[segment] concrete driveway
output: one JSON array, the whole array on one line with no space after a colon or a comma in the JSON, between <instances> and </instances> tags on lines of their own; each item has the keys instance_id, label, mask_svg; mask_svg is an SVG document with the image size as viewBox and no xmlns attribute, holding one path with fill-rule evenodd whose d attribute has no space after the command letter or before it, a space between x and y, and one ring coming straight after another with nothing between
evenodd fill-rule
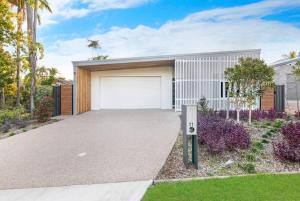
<instances>
[{"instance_id":1,"label":"concrete driveway","mask_svg":"<svg viewBox=\"0 0 300 201\"><path fill-rule=\"evenodd\" d=\"M179 130L180 122L178 115L172 111L160 110L101 110L87 113L69 118L65 120L38 128L19 135L7 138L0 141L0 189L23 188L42 187L101 183L144 180L154 179L157 174L164 163L176 139Z\"/></svg>"}]
</instances>

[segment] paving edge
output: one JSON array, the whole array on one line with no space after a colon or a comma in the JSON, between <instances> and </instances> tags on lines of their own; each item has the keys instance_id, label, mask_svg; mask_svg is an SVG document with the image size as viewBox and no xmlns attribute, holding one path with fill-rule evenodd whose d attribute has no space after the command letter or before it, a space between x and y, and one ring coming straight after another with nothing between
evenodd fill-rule
<instances>
[{"instance_id":1,"label":"paving edge","mask_svg":"<svg viewBox=\"0 0 300 201\"><path fill-rule=\"evenodd\" d=\"M223 179L235 177L255 176L260 175L278 175L291 174L295 174L300 173L300 171L293 171L289 172L273 172L267 173L251 174L233 175L219 176L201 177L191 177L187 178L173 179L153 180L152 186L153 185L160 183L169 183L182 182L198 180L202 180L217 179Z\"/></svg>"}]
</instances>

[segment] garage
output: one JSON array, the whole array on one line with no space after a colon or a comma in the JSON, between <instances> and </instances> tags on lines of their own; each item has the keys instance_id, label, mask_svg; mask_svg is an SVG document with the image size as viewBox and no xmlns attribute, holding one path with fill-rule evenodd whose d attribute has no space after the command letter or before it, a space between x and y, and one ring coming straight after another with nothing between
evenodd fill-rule
<instances>
[{"instance_id":1,"label":"garage","mask_svg":"<svg viewBox=\"0 0 300 201\"><path fill-rule=\"evenodd\" d=\"M172 67L166 66L162 66L160 67L153 67L133 69L112 70L98 71L91 72L91 110L112 109L172 109Z\"/></svg>"},{"instance_id":2,"label":"garage","mask_svg":"<svg viewBox=\"0 0 300 201\"><path fill-rule=\"evenodd\" d=\"M146 76L148 77L140 76L122 76L118 77L114 76L115 77L100 77L100 97L101 109L134 109L161 108L161 78L157 76Z\"/></svg>"}]
</instances>

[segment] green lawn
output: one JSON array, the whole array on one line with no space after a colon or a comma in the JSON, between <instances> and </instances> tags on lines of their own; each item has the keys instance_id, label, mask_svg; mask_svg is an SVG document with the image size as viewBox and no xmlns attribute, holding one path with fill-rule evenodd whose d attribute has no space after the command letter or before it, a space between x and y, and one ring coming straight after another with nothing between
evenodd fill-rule
<instances>
[{"instance_id":1,"label":"green lawn","mask_svg":"<svg viewBox=\"0 0 300 201\"><path fill-rule=\"evenodd\" d=\"M284 175L262 175L238 177L234 177L223 179L219 179L197 180L184 182L170 183L161 183L149 188L142 201L300 201L300 174L286 174Z\"/></svg>"}]
</instances>

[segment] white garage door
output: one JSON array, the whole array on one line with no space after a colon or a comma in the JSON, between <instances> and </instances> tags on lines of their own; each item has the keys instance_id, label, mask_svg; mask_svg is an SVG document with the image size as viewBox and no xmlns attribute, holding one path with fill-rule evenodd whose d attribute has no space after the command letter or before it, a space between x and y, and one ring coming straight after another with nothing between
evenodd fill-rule
<instances>
[{"instance_id":1,"label":"white garage door","mask_svg":"<svg viewBox=\"0 0 300 201\"><path fill-rule=\"evenodd\" d=\"M101 91L100 95L101 99L101 109L128 109L151 108L161 108L161 81L160 77L101 77L101 85L100 89Z\"/></svg>"}]
</instances>

